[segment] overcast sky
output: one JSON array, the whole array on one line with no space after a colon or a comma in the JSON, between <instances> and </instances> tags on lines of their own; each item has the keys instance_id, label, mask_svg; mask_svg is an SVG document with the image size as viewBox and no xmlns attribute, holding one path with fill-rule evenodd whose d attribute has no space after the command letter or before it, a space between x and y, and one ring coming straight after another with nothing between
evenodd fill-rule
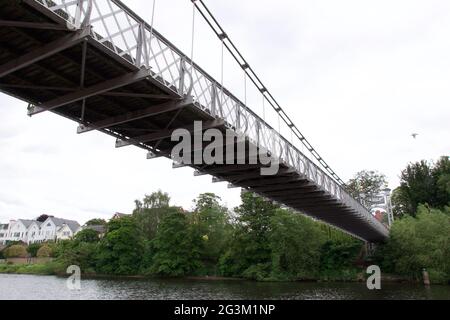
<instances>
[{"instance_id":1,"label":"overcast sky","mask_svg":"<svg viewBox=\"0 0 450 320\"><path fill-rule=\"evenodd\" d=\"M387 175L391 188L397 187L400 172L409 162L424 159L431 160L450 153L450 0L381 0L377 1L347 0L278 0L218 1L204 0L243 54L297 125L324 158L345 181L362 169L377 170ZM96 132L76 135L77 124L50 113L44 113L32 118L26 117L26 103L0 93L0 222L15 218L34 218L44 213L77 220L82 223L93 217L110 218L115 211L131 213L136 199L159 189L170 193L173 204L191 208L193 199L203 192L215 192L231 207L239 204L239 189L227 189L227 183L212 184L209 176L193 178L193 169L186 168L173 170L171 161L165 159L147 160L144 150L133 147L114 149L114 138ZM192 6L190 0L157 0L154 27L187 54L191 51ZM197 14L194 60L215 77L220 80L220 45ZM226 56L225 85L242 98L243 77ZM124 2L149 22L151 18L151 0L125 0ZM411 137L411 133L419 133L417 140Z\"/></svg>"}]
</instances>

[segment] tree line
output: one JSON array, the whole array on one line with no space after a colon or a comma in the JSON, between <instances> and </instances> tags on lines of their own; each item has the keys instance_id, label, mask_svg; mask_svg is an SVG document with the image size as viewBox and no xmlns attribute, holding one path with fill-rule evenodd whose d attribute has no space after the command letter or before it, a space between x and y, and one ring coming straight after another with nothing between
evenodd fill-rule
<instances>
[{"instance_id":1,"label":"tree line","mask_svg":"<svg viewBox=\"0 0 450 320\"><path fill-rule=\"evenodd\" d=\"M450 164L447 156L432 164L424 161L411 164L401 173L401 185L394 191L393 202L396 217L387 243L378 245L375 255L365 262L365 244L334 228L279 206L249 192L241 193L241 205L231 210L221 204L221 200L217 195L210 193L201 194L194 202L193 210L187 211L171 205L169 195L161 191L155 192L135 202L135 208L132 215L106 222L100 219L91 220L88 224L105 224L107 232L101 237L93 229L86 229L76 235L73 240L47 244L43 248L31 247L34 253L41 251L41 256L54 256L51 268L63 273L68 265L79 265L85 274L161 276L165 277L208 276L235 277L262 281L267 280L279 281L325 279L340 280L354 280L363 273L361 266L374 263L379 264L384 273L391 273L415 279L420 278L422 269L427 267L433 281L447 283L450 278ZM385 186L385 176L375 171L359 172L347 185L354 196L369 199Z\"/></svg>"}]
</instances>

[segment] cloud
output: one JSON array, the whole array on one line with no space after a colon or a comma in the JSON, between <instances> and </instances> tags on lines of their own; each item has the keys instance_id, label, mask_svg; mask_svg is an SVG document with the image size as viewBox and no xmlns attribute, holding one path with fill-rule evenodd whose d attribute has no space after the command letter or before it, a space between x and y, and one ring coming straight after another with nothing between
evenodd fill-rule
<instances>
[{"instance_id":1,"label":"cloud","mask_svg":"<svg viewBox=\"0 0 450 320\"><path fill-rule=\"evenodd\" d=\"M390 186L395 188L401 170L411 161L436 158L450 151L450 90L450 42L450 2L442 0L428 1L410 0L365 2L356 0L289 1L246 1L229 0L206 2L236 44L289 115L334 170L346 180L361 169L377 170L388 175ZM45 113L30 119L26 114L26 106L22 101L0 94L0 186L0 221L15 218L33 218L44 212L83 222L95 217L109 218L115 211L131 213L135 200L159 189L169 193L174 205L191 208L193 199L202 192L216 192L231 208L239 204L239 189L228 189L226 184L211 184L211 177L194 177L191 168L173 170L170 161L165 159L147 160L143 151L134 147L114 149L114 139L100 133L76 134L76 124L51 113ZM183 0L157 1L155 28L187 54L191 51L192 2ZM194 60L217 79L221 78L221 45L197 13ZM244 90L243 72L227 55L224 64L224 85L242 98ZM149 22L151 18L151 6L147 0L124 1ZM258 112L262 112L261 95L256 89L248 87L248 104ZM277 119L266 109L268 121L277 128ZM416 141L409 136L414 131L420 134Z\"/></svg>"}]
</instances>

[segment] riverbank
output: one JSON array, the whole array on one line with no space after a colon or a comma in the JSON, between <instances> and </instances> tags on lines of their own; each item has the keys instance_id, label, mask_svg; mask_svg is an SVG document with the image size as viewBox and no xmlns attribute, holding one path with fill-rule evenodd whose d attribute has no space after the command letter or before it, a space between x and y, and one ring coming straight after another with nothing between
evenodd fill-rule
<instances>
[{"instance_id":1,"label":"riverbank","mask_svg":"<svg viewBox=\"0 0 450 320\"><path fill-rule=\"evenodd\" d=\"M56 262L51 262L44 264L31 264L27 265L11 264L0 264L0 274L35 275L52 275L60 277L67 277L68 275L64 272L62 267ZM269 279L262 281L254 281L259 283L266 282L304 282L331 283L362 282L366 282L365 274L361 271L351 278L347 277L331 276L324 276L315 278L291 280ZM163 277L159 277L146 275L109 275L94 273L83 273L82 276L85 279L134 279L138 280L151 279L164 279ZM183 279L197 281L248 281L252 279L230 277L212 276L188 276L184 277L178 277ZM382 282L387 283L404 283L417 284L422 282L417 280L401 276L386 274L382 276ZM433 283L436 284L443 284L441 283Z\"/></svg>"}]
</instances>

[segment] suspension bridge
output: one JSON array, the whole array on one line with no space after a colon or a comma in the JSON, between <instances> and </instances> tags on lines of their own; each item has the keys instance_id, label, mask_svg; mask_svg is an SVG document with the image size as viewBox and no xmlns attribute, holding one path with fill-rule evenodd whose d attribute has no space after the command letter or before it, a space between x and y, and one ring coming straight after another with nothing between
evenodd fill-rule
<instances>
[{"instance_id":1,"label":"suspension bridge","mask_svg":"<svg viewBox=\"0 0 450 320\"><path fill-rule=\"evenodd\" d=\"M203 130L213 128L223 131L230 130L244 137L246 145L267 151L267 155L280 164L278 174L271 176L262 176L260 170L264 165L238 161L234 164L192 164L196 176L208 174L213 176L213 182L228 182L230 187L238 187L255 193L282 205L330 224L368 242L382 242L388 237L388 229L373 216L364 204L349 195L343 182L300 132L241 54L202 0L192 0L193 12L199 12L216 34L224 49L229 51L253 85L260 91L265 103L270 105L295 139L288 140L242 100L238 98L193 61L193 55L186 55L155 29L152 21L147 23L119 0L13 0L0 2L0 91L28 103L28 115L33 116L43 112L52 112L79 123L78 135L97 130L116 138L116 147L136 146L148 152L148 159L159 157L172 158L171 151L176 143L170 139L174 130L182 128L193 132L194 121L202 121ZM187 165L182 163L173 163L174 168ZM301 151L300 144L308 155Z\"/></svg>"}]
</instances>

